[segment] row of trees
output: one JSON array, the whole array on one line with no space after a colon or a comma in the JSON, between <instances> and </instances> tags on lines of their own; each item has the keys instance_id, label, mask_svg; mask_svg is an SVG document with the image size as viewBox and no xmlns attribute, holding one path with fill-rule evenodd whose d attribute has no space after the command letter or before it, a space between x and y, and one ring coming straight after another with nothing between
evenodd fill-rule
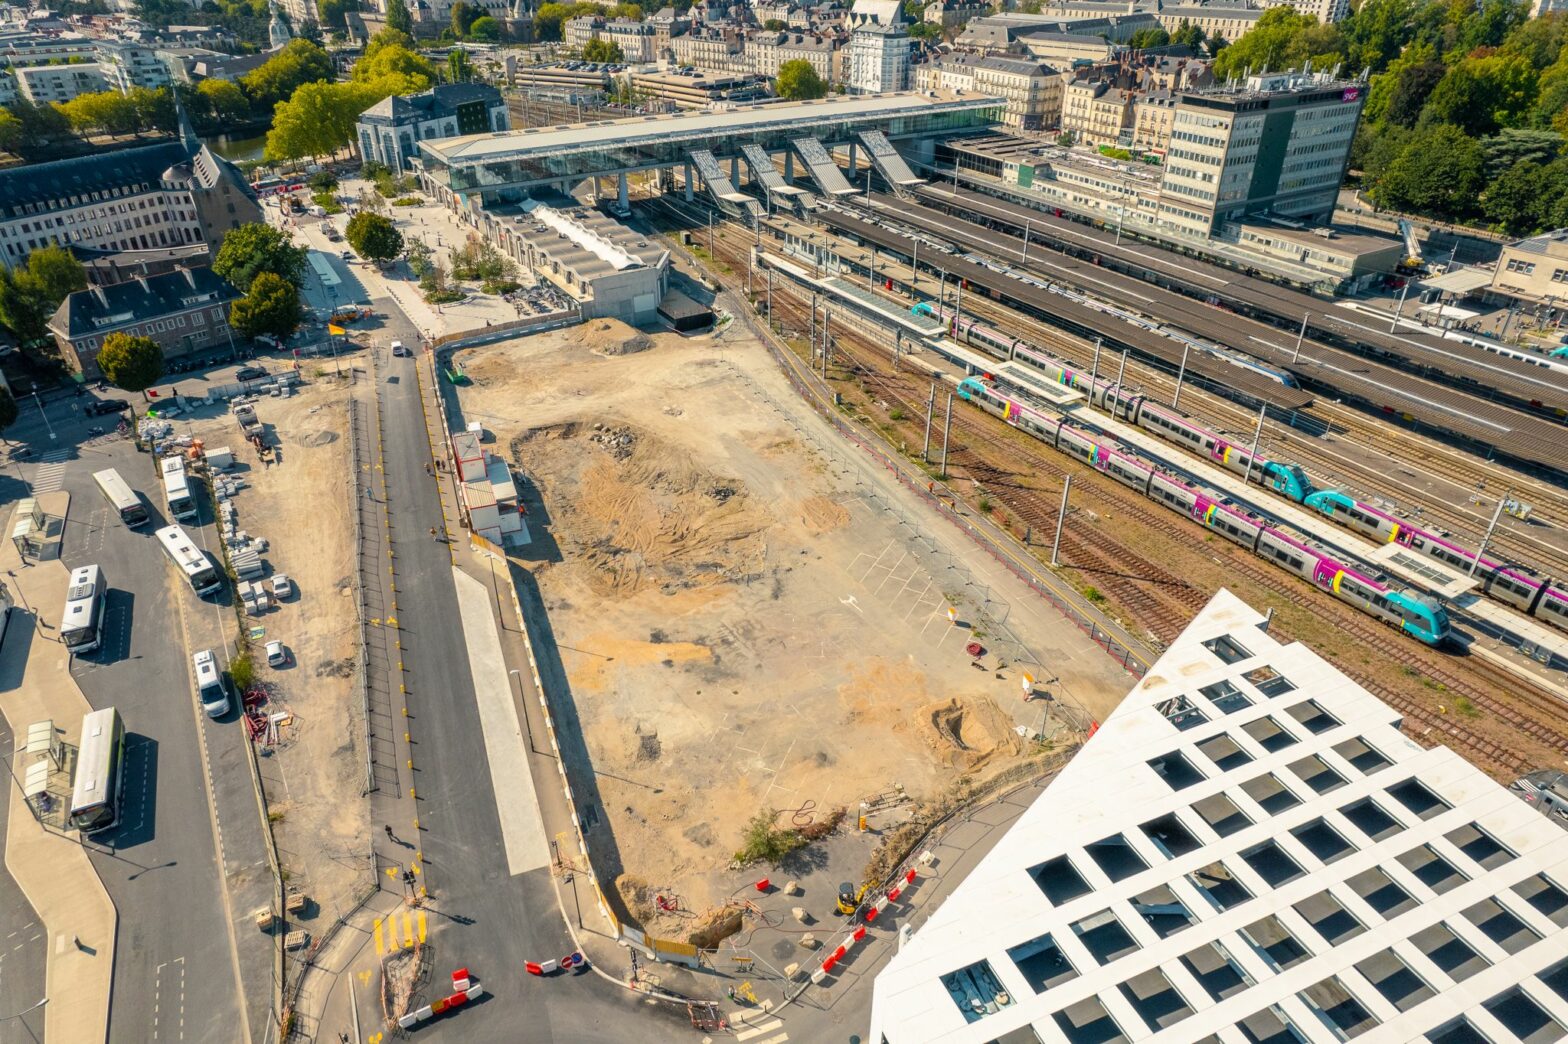
<instances>
[{"instance_id":1,"label":"row of trees","mask_svg":"<svg viewBox=\"0 0 1568 1044\"><path fill-rule=\"evenodd\" d=\"M68 102L36 104L19 100L0 110L0 149L28 160L42 159L56 146L74 135L105 134L116 136L148 131L172 131L176 124L174 98L170 88L152 89L139 87L126 94L112 91L84 94Z\"/></svg>"},{"instance_id":2,"label":"row of trees","mask_svg":"<svg viewBox=\"0 0 1568 1044\"><path fill-rule=\"evenodd\" d=\"M298 85L287 99L274 106L273 123L265 144L264 159L275 163L331 155L353 141L356 118L367 108L390 95L422 92L437 80L435 68L414 50L414 41L405 33L387 26L371 39L347 82L335 82L326 76Z\"/></svg>"},{"instance_id":3,"label":"row of trees","mask_svg":"<svg viewBox=\"0 0 1568 1044\"><path fill-rule=\"evenodd\" d=\"M1363 173L1365 193L1379 205L1453 221L1483 222L1514 236L1568 224L1568 160L1565 156L1568 113L1568 14L1550 13L1531 19L1528 0L1479 0L1468 4L1443 0L1366 0L1345 19L1328 27L1287 7L1266 10L1254 29L1221 53L1214 64L1217 76L1241 75L1250 70L1290 68L1311 59L1315 68L1369 69L1373 75L1351 164Z\"/></svg>"}]
</instances>

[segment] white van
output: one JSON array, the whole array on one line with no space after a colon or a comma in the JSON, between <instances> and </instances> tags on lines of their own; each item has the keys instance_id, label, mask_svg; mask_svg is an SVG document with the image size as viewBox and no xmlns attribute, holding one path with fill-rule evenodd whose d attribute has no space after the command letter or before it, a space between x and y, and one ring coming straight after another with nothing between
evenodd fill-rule
<instances>
[{"instance_id":1,"label":"white van","mask_svg":"<svg viewBox=\"0 0 1568 1044\"><path fill-rule=\"evenodd\" d=\"M202 650L193 655L193 666L197 696L209 717L218 718L227 713L230 705L227 684L211 650Z\"/></svg>"}]
</instances>

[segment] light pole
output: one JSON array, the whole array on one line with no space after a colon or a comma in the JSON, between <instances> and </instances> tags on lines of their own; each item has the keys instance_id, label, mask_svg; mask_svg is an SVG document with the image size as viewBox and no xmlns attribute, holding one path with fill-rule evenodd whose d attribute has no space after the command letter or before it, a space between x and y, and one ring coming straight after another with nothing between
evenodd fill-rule
<instances>
[{"instance_id":1,"label":"light pole","mask_svg":"<svg viewBox=\"0 0 1568 1044\"><path fill-rule=\"evenodd\" d=\"M530 751L537 753L535 747L531 729L531 721L527 712L526 703L521 708L529 741ZM524 702L519 669L511 669L508 673L513 677L517 685L518 698L520 703Z\"/></svg>"},{"instance_id":2,"label":"light pole","mask_svg":"<svg viewBox=\"0 0 1568 1044\"><path fill-rule=\"evenodd\" d=\"M56 439L56 435L49 420L36 390L31 393L40 411L41 416L44 420L49 437L52 441Z\"/></svg>"},{"instance_id":3,"label":"light pole","mask_svg":"<svg viewBox=\"0 0 1568 1044\"><path fill-rule=\"evenodd\" d=\"M7 1021L18 1018L48 1003L48 997L46 996L30 1006L16 1013L4 1016L0 1016L0 1021Z\"/></svg>"}]
</instances>

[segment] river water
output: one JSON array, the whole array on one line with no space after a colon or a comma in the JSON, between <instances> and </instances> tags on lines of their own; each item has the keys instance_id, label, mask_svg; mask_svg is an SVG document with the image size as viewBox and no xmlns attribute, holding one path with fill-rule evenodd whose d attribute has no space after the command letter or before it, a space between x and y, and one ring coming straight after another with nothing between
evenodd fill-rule
<instances>
[{"instance_id":1,"label":"river water","mask_svg":"<svg viewBox=\"0 0 1568 1044\"><path fill-rule=\"evenodd\" d=\"M235 163L258 161L262 158L265 141L265 134L243 137L221 134L201 138L217 154Z\"/></svg>"}]
</instances>

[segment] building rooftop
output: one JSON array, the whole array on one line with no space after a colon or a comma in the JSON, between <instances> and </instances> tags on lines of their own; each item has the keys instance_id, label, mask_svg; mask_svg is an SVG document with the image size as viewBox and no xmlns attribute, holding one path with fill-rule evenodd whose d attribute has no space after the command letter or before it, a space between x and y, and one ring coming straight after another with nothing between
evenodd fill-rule
<instances>
[{"instance_id":1,"label":"building rooftop","mask_svg":"<svg viewBox=\"0 0 1568 1044\"><path fill-rule=\"evenodd\" d=\"M1173 643L1067 766L876 976L870 1039L888 1043L1013 1041L1332 1042L1366 1034L1366 1041L1559 1041L1568 1036L1568 832L1445 747L1424 749L1400 730L1400 715L1307 647L1274 639L1262 615L1222 590Z\"/></svg>"},{"instance_id":2,"label":"building rooftop","mask_svg":"<svg viewBox=\"0 0 1568 1044\"><path fill-rule=\"evenodd\" d=\"M579 283L586 284L595 279L632 269L652 267L660 262L667 251L644 235L593 208L581 206L568 196L549 200L531 199L518 204L490 208L486 211L497 224L518 236L565 269L574 273Z\"/></svg>"},{"instance_id":3,"label":"building rooftop","mask_svg":"<svg viewBox=\"0 0 1568 1044\"><path fill-rule=\"evenodd\" d=\"M472 83L439 84L428 90L410 95L393 95L364 110L359 118L374 117L389 119L412 116L425 117L449 113L462 104L478 101L498 104L501 100L500 92L490 84Z\"/></svg>"},{"instance_id":4,"label":"building rooftop","mask_svg":"<svg viewBox=\"0 0 1568 1044\"><path fill-rule=\"evenodd\" d=\"M1509 249L1541 254L1547 254L1558 257L1568 257L1568 227L1544 233L1509 244Z\"/></svg>"},{"instance_id":5,"label":"building rooftop","mask_svg":"<svg viewBox=\"0 0 1568 1044\"><path fill-rule=\"evenodd\" d=\"M51 318L49 327L69 340L106 334L130 325L203 306L226 303L241 296L237 290L207 267L196 267L145 277L134 278L107 286L91 287L68 295Z\"/></svg>"},{"instance_id":6,"label":"building rooftop","mask_svg":"<svg viewBox=\"0 0 1568 1044\"><path fill-rule=\"evenodd\" d=\"M505 131L420 142L421 149L449 166L488 162L611 144L622 146L639 141L683 139L702 140L724 134L798 128L802 136L810 134L810 125L856 117L871 118L916 114L938 107L975 108L998 104L995 99L945 92L904 92L878 95L837 95L811 101L737 105L718 112L687 112Z\"/></svg>"}]
</instances>

